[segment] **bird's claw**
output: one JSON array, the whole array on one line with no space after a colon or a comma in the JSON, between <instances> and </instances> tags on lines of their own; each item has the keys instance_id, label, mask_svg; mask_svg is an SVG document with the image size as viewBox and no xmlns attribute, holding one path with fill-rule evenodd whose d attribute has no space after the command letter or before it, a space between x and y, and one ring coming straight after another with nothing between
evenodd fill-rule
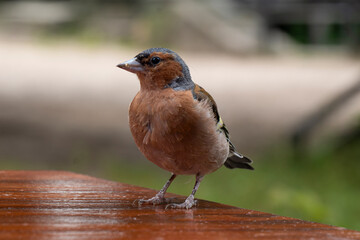
<instances>
[{"instance_id":1,"label":"bird's claw","mask_svg":"<svg viewBox=\"0 0 360 240\"><path fill-rule=\"evenodd\" d=\"M157 195L149 199L136 199L133 203L133 205L141 206L143 204L149 204L158 205L163 204L168 202L167 199L166 200L163 196L159 196Z\"/></svg>"},{"instance_id":2,"label":"bird's claw","mask_svg":"<svg viewBox=\"0 0 360 240\"><path fill-rule=\"evenodd\" d=\"M173 203L166 205L165 209L171 208L176 209L189 209L193 207L193 206L197 204L197 201L193 199L195 198L193 196L189 196L184 202L179 204L175 203Z\"/></svg>"}]
</instances>

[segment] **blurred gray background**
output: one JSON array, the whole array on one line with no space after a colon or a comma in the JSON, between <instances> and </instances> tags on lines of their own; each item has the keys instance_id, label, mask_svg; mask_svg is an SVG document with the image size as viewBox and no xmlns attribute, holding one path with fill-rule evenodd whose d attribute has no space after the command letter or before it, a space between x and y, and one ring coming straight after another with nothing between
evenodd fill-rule
<instances>
[{"instance_id":1,"label":"blurred gray background","mask_svg":"<svg viewBox=\"0 0 360 240\"><path fill-rule=\"evenodd\" d=\"M238 206L338 225L360 230L359 184L360 136L360 3L356 1L255 0L191 1L140 0L106 1L15 1L0 1L0 169L44 169L73 171L132 184L159 189L170 175L147 161L136 148L127 125L128 105L140 87L136 76L114 67L119 63L129 59L148 47L168 47L180 54L188 65L194 81L206 89L216 100L221 114L230 131L232 141L240 152L254 159L255 172L222 169L206 177L196 197ZM169 191L188 195L193 185L193 177L183 177L176 181Z\"/></svg>"}]
</instances>

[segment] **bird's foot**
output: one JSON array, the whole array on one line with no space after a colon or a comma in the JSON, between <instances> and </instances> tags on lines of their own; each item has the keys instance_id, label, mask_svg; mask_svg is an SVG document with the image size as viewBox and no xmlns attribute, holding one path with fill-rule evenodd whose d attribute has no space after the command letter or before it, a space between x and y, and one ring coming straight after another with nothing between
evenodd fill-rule
<instances>
[{"instance_id":1,"label":"bird's foot","mask_svg":"<svg viewBox=\"0 0 360 240\"><path fill-rule=\"evenodd\" d=\"M197 201L195 199L194 201L194 196L192 195L190 195L183 203L179 204L173 203L166 205L166 209L169 208L185 209L189 209L193 207L195 204L196 206Z\"/></svg>"},{"instance_id":2,"label":"bird's foot","mask_svg":"<svg viewBox=\"0 0 360 240\"><path fill-rule=\"evenodd\" d=\"M166 203L168 203L168 200L162 195L161 195L158 194L153 197L149 199L139 199L134 201L133 205L138 204L136 205L141 206L143 204L149 204L158 205Z\"/></svg>"}]
</instances>

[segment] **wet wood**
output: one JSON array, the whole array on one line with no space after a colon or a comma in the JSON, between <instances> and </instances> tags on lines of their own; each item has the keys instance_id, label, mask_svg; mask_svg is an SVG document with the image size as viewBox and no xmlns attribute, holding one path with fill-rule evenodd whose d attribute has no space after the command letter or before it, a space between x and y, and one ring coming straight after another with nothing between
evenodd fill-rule
<instances>
[{"instance_id":1,"label":"wet wood","mask_svg":"<svg viewBox=\"0 0 360 240\"><path fill-rule=\"evenodd\" d=\"M208 239L341 239L360 239L360 232L348 230L341 228L289 218L251 210L243 209L200 200L196 208L189 210L179 210L167 209L163 206L133 206L134 199L152 197L157 191L148 189L67 172L49 171L0 171L0 239ZM184 197L170 194L168 196L183 202Z\"/></svg>"}]
</instances>

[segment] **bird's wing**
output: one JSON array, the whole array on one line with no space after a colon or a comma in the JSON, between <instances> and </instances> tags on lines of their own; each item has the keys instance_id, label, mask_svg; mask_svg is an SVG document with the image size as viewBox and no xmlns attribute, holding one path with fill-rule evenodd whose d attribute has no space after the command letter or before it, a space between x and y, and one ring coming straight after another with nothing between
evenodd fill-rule
<instances>
[{"instance_id":1,"label":"bird's wing","mask_svg":"<svg viewBox=\"0 0 360 240\"><path fill-rule=\"evenodd\" d=\"M229 156L224 164L227 168L244 168L248 169L253 170L253 167L249 165L253 161L235 151L235 146L231 143L230 138L229 132L219 114L216 103L212 96L203 88L196 84L192 90L193 98L199 101L207 101L210 105L213 112L214 117L216 121L216 125L217 129L218 130L224 133L229 144Z\"/></svg>"},{"instance_id":2,"label":"bird's wing","mask_svg":"<svg viewBox=\"0 0 360 240\"><path fill-rule=\"evenodd\" d=\"M216 125L218 130L223 131L226 136L227 140L230 141L229 138L229 133L225 126L225 125L220 116L218 111L216 103L212 96L203 88L200 86L196 84L195 85L192 91L192 92L194 99L198 100L199 101L207 101L210 105L211 108L213 112L214 117L216 121Z\"/></svg>"}]
</instances>

